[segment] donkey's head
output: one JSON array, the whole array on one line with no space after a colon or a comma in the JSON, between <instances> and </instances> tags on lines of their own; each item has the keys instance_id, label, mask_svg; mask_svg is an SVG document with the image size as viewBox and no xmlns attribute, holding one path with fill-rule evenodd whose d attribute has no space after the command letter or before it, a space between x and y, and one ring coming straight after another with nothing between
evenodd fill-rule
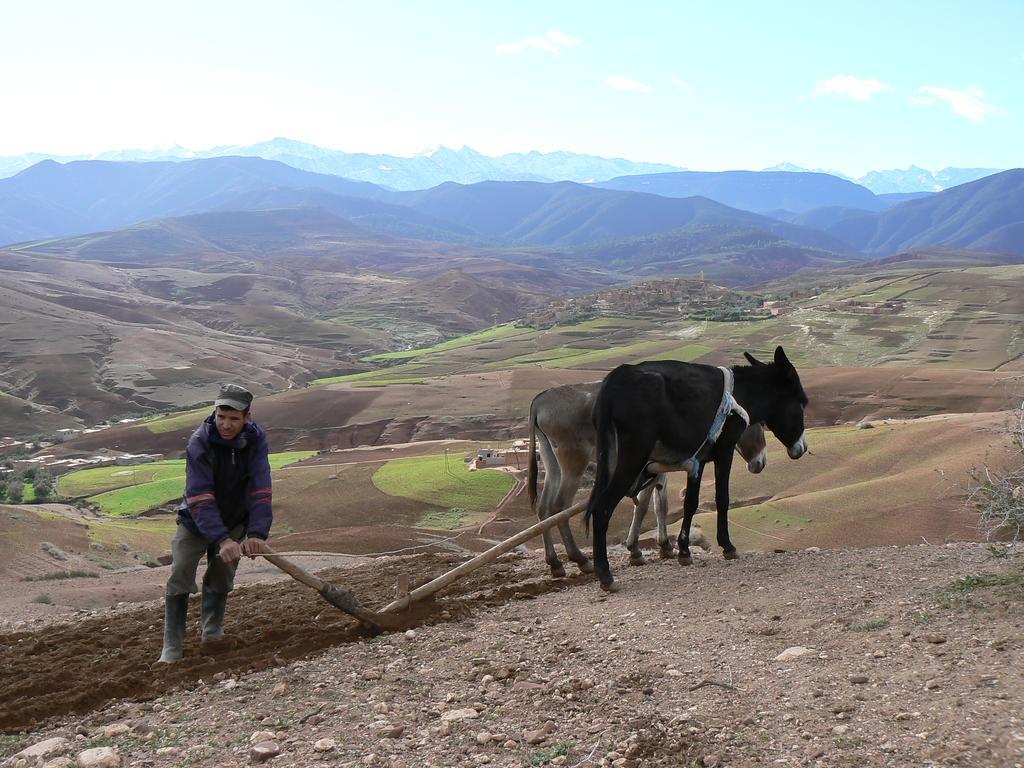
<instances>
[{"instance_id":1,"label":"donkey's head","mask_svg":"<svg viewBox=\"0 0 1024 768\"><path fill-rule=\"evenodd\" d=\"M773 363L768 364L762 363L748 353L744 353L748 361L755 366L762 366L772 372L760 394L768 401L765 413L765 423L786 448L791 459L798 459L808 450L804 424L804 410L808 402L797 372L782 347L778 346L775 351Z\"/></svg>"},{"instance_id":2,"label":"donkey's head","mask_svg":"<svg viewBox=\"0 0 1024 768\"><path fill-rule=\"evenodd\" d=\"M760 473L767 464L767 447L763 425L759 423L755 423L748 426L741 435L736 446L737 450L747 463L748 470L752 473Z\"/></svg>"}]
</instances>

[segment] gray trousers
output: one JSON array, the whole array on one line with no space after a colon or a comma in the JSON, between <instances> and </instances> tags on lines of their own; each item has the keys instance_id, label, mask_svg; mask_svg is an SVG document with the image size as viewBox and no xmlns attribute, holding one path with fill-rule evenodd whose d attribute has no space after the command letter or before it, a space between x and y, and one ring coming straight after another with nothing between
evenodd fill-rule
<instances>
[{"instance_id":1,"label":"gray trousers","mask_svg":"<svg viewBox=\"0 0 1024 768\"><path fill-rule=\"evenodd\" d=\"M195 593L199 591L196 581L196 576L199 563L205 554L207 558L207 568L203 578L203 587L217 593L226 594L231 591L238 562L228 565L218 555L219 547L179 523L171 545L172 553L171 573L167 583L166 595L170 596ZM228 533L236 541L240 540L245 530L244 525L238 525Z\"/></svg>"}]
</instances>

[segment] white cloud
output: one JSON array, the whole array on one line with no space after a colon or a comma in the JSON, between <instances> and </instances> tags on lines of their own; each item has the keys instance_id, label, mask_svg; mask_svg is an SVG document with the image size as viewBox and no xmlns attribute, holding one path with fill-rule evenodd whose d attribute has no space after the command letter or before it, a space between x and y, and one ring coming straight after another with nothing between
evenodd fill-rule
<instances>
[{"instance_id":1,"label":"white cloud","mask_svg":"<svg viewBox=\"0 0 1024 768\"><path fill-rule=\"evenodd\" d=\"M826 80L819 81L816 85L812 96L840 96L859 101L868 101L878 93L892 90L892 87L876 79L864 79L849 75L838 75Z\"/></svg>"},{"instance_id":2,"label":"white cloud","mask_svg":"<svg viewBox=\"0 0 1024 768\"><path fill-rule=\"evenodd\" d=\"M672 82L681 90L687 92L692 92L693 88L690 83L683 79L677 76L672 76Z\"/></svg>"},{"instance_id":3,"label":"white cloud","mask_svg":"<svg viewBox=\"0 0 1024 768\"><path fill-rule=\"evenodd\" d=\"M923 86L918 89L919 96L910 98L912 104L929 105L944 103L955 113L973 122L980 123L988 116L1000 113L1000 109L986 101L984 92L976 88L961 90L930 86Z\"/></svg>"},{"instance_id":4,"label":"white cloud","mask_svg":"<svg viewBox=\"0 0 1024 768\"><path fill-rule=\"evenodd\" d=\"M640 93L651 93L651 87L644 83L628 78L617 76L613 76L606 79L606 85L616 90Z\"/></svg>"},{"instance_id":5,"label":"white cloud","mask_svg":"<svg viewBox=\"0 0 1024 768\"><path fill-rule=\"evenodd\" d=\"M520 54L529 49L542 50L556 55L566 48L580 47L581 42L578 37L567 35L557 30L551 30L543 37L528 37L521 40L496 46L495 52L501 54Z\"/></svg>"}]
</instances>

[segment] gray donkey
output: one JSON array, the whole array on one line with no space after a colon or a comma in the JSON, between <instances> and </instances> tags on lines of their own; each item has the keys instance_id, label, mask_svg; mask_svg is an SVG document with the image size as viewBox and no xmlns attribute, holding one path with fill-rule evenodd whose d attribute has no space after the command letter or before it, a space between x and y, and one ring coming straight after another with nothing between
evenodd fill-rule
<instances>
[{"instance_id":1,"label":"gray donkey","mask_svg":"<svg viewBox=\"0 0 1024 768\"><path fill-rule=\"evenodd\" d=\"M596 432L592 419L593 407L602 383L598 382L564 385L544 390L533 399L530 409L530 453L528 469L528 492L531 505L541 521L570 506L586 469L596 456ZM665 559L673 556L673 547L667 533L666 520L668 511L667 476L661 473L635 497L633 517L626 543L632 565L642 565L645 560L638 541L642 523L653 498L658 529L659 555ZM766 465L766 443L762 424L753 424L746 429L736 446L752 473L759 473ZM568 557L585 573L593 572L592 562L576 543L567 520L558 526ZM552 532L548 530L543 533L546 561L554 578L565 577L566 571L554 547ZM537 492L538 478L537 447L542 455L546 478L538 505Z\"/></svg>"}]
</instances>

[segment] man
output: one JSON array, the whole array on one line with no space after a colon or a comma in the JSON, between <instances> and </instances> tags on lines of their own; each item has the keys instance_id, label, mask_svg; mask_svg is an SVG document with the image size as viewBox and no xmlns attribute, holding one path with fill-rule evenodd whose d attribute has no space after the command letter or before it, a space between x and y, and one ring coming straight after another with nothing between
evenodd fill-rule
<instances>
[{"instance_id":1,"label":"man","mask_svg":"<svg viewBox=\"0 0 1024 768\"><path fill-rule=\"evenodd\" d=\"M271 479L266 432L251 420L252 393L237 384L227 384L220 389L213 413L202 422L189 439L186 454L185 498L179 509L177 530L172 543L172 566L166 589L164 639L160 662L173 662L182 659L189 595L198 591L195 578L199 562L206 554L207 567L203 580L201 611L202 638L204 642L222 638L227 594L232 590L235 571L242 555L253 557L264 551L272 522Z\"/></svg>"}]
</instances>

